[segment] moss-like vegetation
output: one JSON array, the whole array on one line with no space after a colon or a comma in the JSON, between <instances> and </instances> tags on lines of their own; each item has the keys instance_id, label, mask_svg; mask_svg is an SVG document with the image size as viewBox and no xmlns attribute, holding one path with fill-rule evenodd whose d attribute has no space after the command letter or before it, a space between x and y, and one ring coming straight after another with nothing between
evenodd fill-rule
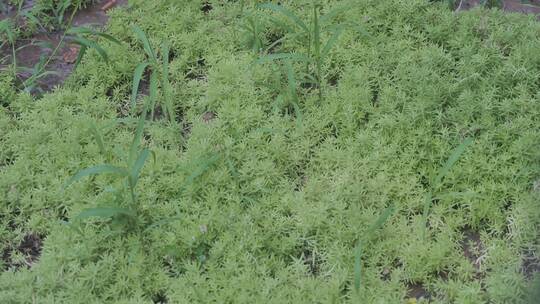
<instances>
[{"instance_id":1,"label":"moss-like vegetation","mask_svg":"<svg viewBox=\"0 0 540 304\"><path fill-rule=\"evenodd\" d=\"M323 42L331 38L333 25L347 25L322 63L323 81L303 84L303 73L316 70L302 61L275 60L256 63L264 55L260 51L285 36L268 54L309 53L305 42L282 25L297 26L282 14L257 8L252 1L131 1L127 8L113 10L107 32L124 43L119 45L102 40L109 57L108 64L92 49L64 86L37 99L26 93L17 93L9 76L0 76L0 239L0 303L405 303L409 298L440 303L533 303L540 237L540 23L531 17L480 9L456 14L443 4L426 1L323 1L320 10L321 17L336 8L344 8L329 21L330 31L321 32ZM169 97L159 85L156 98L171 100L175 119L157 115L146 122L142 143L156 154L146 162L137 185L137 227L105 219L75 220L82 210L116 204L126 208L131 202L120 189L123 181L110 175L100 175L63 187L78 170L104 163L123 165L137 126L129 119L133 72L138 64L146 59L141 42L130 26L140 26L156 51L165 41L169 47ZM473 140L436 189L432 183L454 149L469 137ZM309 25L312 17L311 1L280 1ZM359 291L354 289L355 245L364 238ZM395 211L371 238L364 235L389 205ZM148 74L139 89L138 110L148 98ZM428 215L423 210L429 193L433 196ZM296 86L291 91L290 70L296 75ZM102 148L92 127L94 123L104 143Z\"/></svg>"}]
</instances>

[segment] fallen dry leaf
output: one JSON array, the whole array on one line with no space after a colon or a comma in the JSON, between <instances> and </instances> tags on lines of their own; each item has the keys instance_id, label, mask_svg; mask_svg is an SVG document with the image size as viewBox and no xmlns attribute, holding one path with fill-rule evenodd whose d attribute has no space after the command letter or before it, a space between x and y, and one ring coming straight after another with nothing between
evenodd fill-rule
<instances>
[{"instance_id":1,"label":"fallen dry leaf","mask_svg":"<svg viewBox=\"0 0 540 304\"><path fill-rule=\"evenodd\" d=\"M71 64L75 63L77 59L79 53L79 49L81 49L77 46L70 46L68 50L64 53L63 54L63 58L64 62Z\"/></svg>"}]
</instances>

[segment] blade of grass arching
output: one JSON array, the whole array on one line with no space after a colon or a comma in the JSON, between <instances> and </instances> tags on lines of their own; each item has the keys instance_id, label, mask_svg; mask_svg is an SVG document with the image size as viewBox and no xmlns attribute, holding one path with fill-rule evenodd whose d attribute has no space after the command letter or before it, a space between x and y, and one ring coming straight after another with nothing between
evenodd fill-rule
<instances>
[{"instance_id":1,"label":"blade of grass arching","mask_svg":"<svg viewBox=\"0 0 540 304\"><path fill-rule=\"evenodd\" d=\"M74 69L76 69L82 60L87 50L87 47L85 46L81 46L78 53L77 58L74 64Z\"/></svg>"},{"instance_id":2,"label":"blade of grass arching","mask_svg":"<svg viewBox=\"0 0 540 304\"><path fill-rule=\"evenodd\" d=\"M203 174L215 163L220 159L220 155L216 154L211 157L203 161L201 165L197 166L199 167L191 173L185 181L180 188L180 191L182 191L188 186L192 184L197 178Z\"/></svg>"},{"instance_id":3,"label":"blade of grass arching","mask_svg":"<svg viewBox=\"0 0 540 304\"><path fill-rule=\"evenodd\" d=\"M137 99L137 95L140 83L144 72L146 68L149 64L149 62L144 62L139 64L136 68L134 72L132 91L131 98L131 108L132 112L134 112Z\"/></svg>"},{"instance_id":4,"label":"blade of grass arching","mask_svg":"<svg viewBox=\"0 0 540 304\"><path fill-rule=\"evenodd\" d=\"M133 211L125 208L105 207L99 208L92 208L86 209L79 213L75 219L81 220L92 217L109 218L119 215L124 215L130 217L134 217L137 215Z\"/></svg>"},{"instance_id":5,"label":"blade of grass arching","mask_svg":"<svg viewBox=\"0 0 540 304\"><path fill-rule=\"evenodd\" d=\"M453 151L443 167L439 171L431 187L432 189L436 189L441 185L442 181L454 165L465 151L473 142L473 138L467 138L456 148Z\"/></svg>"},{"instance_id":6,"label":"blade of grass arching","mask_svg":"<svg viewBox=\"0 0 540 304\"><path fill-rule=\"evenodd\" d=\"M85 27L74 27L65 32L68 34L87 34L101 37L119 45L121 44L121 42L112 36L108 34L97 31L91 28Z\"/></svg>"},{"instance_id":7,"label":"blade of grass arching","mask_svg":"<svg viewBox=\"0 0 540 304\"><path fill-rule=\"evenodd\" d=\"M374 232L383 226L393 214L395 210L395 209L394 205L391 205L384 210L374 223L370 226L366 232L368 236L368 238L371 238Z\"/></svg>"},{"instance_id":8,"label":"blade of grass arching","mask_svg":"<svg viewBox=\"0 0 540 304\"><path fill-rule=\"evenodd\" d=\"M150 100L149 103L151 113L150 118L150 119L154 119L154 114L156 106L157 98L157 91L158 83L157 72L153 71L150 76L149 93Z\"/></svg>"},{"instance_id":9,"label":"blade of grass arching","mask_svg":"<svg viewBox=\"0 0 540 304\"><path fill-rule=\"evenodd\" d=\"M103 140L101 135L96 125L92 120L90 123L90 130L92 133L98 145L100 152L104 157L106 156L106 152Z\"/></svg>"},{"instance_id":10,"label":"blade of grass arching","mask_svg":"<svg viewBox=\"0 0 540 304\"><path fill-rule=\"evenodd\" d=\"M145 148L141 152L135 161L134 164L130 170L130 175L131 183L132 187L135 187L139 179L140 173L150 153L149 149Z\"/></svg>"},{"instance_id":11,"label":"blade of grass arching","mask_svg":"<svg viewBox=\"0 0 540 304\"><path fill-rule=\"evenodd\" d=\"M354 278L354 286L356 291L358 292L360 287L361 279L361 260L363 252L363 246L364 242L368 242L373 236L376 230L382 227L394 213L395 209L394 205L391 205L384 210L379 216L376 220L366 231L364 235L364 239L360 238L355 249L355 255Z\"/></svg>"},{"instance_id":12,"label":"blade of grass arching","mask_svg":"<svg viewBox=\"0 0 540 304\"><path fill-rule=\"evenodd\" d=\"M155 54L145 33L143 32L141 28L136 25L135 24L132 28L138 38L143 44L143 46L147 54L151 60L152 62L156 63L157 59Z\"/></svg>"},{"instance_id":13,"label":"blade of grass arching","mask_svg":"<svg viewBox=\"0 0 540 304\"><path fill-rule=\"evenodd\" d=\"M102 58L104 61L108 63L108 56L106 52L100 45L95 42L85 38L77 36L73 38L73 43L80 45L81 47L83 46L87 48L91 48L95 49Z\"/></svg>"},{"instance_id":14,"label":"blade of grass arching","mask_svg":"<svg viewBox=\"0 0 540 304\"><path fill-rule=\"evenodd\" d=\"M174 120L174 113L172 103L172 98L170 89L169 74L169 51L170 51L168 43L164 42L162 46L162 76L164 96L165 102L164 102L167 114L170 121L173 122Z\"/></svg>"},{"instance_id":15,"label":"blade of grass arching","mask_svg":"<svg viewBox=\"0 0 540 304\"><path fill-rule=\"evenodd\" d=\"M339 37L342 33L343 32L343 28L341 27L333 31L332 35L325 45L322 51L321 52L321 59L324 59L328 54L337 41Z\"/></svg>"},{"instance_id":16,"label":"blade of grass arching","mask_svg":"<svg viewBox=\"0 0 540 304\"><path fill-rule=\"evenodd\" d=\"M264 3L266 4L262 4L258 5L259 8L268 9L269 9L275 12L280 13L287 17L300 27L306 32L309 32L309 30L305 23L297 16L289 10L279 5L278 5L271 3Z\"/></svg>"},{"instance_id":17,"label":"blade of grass arching","mask_svg":"<svg viewBox=\"0 0 540 304\"><path fill-rule=\"evenodd\" d=\"M65 184L64 188L65 188L78 181L85 177L100 174L111 174L121 176L128 176L129 172L124 168L119 167L106 164L102 164L104 165L99 165L85 169L80 171L75 175Z\"/></svg>"}]
</instances>

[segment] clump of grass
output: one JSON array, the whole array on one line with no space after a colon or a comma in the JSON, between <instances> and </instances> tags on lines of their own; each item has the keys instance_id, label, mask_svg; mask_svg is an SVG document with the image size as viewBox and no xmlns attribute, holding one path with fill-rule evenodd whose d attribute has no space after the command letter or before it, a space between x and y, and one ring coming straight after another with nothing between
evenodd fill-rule
<instances>
[{"instance_id":1,"label":"clump of grass","mask_svg":"<svg viewBox=\"0 0 540 304\"><path fill-rule=\"evenodd\" d=\"M175 120L175 116L170 88L169 77L169 45L165 42L161 44L161 61L157 55L157 51L153 49L149 40L144 32L137 26L133 26L133 30L139 40L143 43L143 47L147 57L146 60L139 64L134 71L131 104L132 111L136 109L137 94L141 80L146 70L150 71L150 78L149 80L151 100L150 109L152 119L153 118L156 105L156 97L158 84L158 80L161 84L164 97L163 105L168 118L171 122Z\"/></svg>"},{"instance_id":2,"label":"clump of grass","mask_svg":"<svg viewBox=\"0 0 540 304\"><path fill-rule=\"evenodd\" d=\"M123 181L123 185L119 192L123 194L127 192L130 199L127 206L123 206L121 201L117 201L115 206L90 208L83 211L76 218L80 220L91 217L112 218L113 222L126 224L130 227L136 227L140 226L138 197L136 193L136 188L142 170L148 157L151 153L148 148L139 149L143 133L145 122L144 115L141 115L137 125L137 128L126 158L126 162L124 166L118 166L110 164L103 164L94 166L80 171L76 174L66 183L66 187L86 177L102 174L110 174ZM93 132L101 152L105 152L104 141L94 125L91 129Z\"/></svg>"},{"instance_id":3,"label":"clump of grass","mask_svg":"<svg viewBox=\"0 0 540 304\"><path fill-rule=\"evenodd\" d=\"M288 32L289 38L298 41L303 47L303 51L299 51L292 53L283 53L269 54L261 58L260 61L266 61L287 58L305 63L304 83L311 83L317 87L320 102L323 96L323 90L325 79L323 68L325 62L331 50L337 42L340 36L347 27L352 27L352 24L339 24L335 25L331 24L332 19L338 14L349 7L341 7L333 10L322 16L320 14L321 5L315 4L311 5L311 18L309 23L305 23L301 18L285 7L271 3L258 5L259 8L271 10L285 17L293 26L279 20L278 18L272 17L272 22ZM278 43L287 38L286 36L274 42L267 50L272 48ZM324 43L321 36L328 31L329 37Z\"/></svg>"}]
</instances>

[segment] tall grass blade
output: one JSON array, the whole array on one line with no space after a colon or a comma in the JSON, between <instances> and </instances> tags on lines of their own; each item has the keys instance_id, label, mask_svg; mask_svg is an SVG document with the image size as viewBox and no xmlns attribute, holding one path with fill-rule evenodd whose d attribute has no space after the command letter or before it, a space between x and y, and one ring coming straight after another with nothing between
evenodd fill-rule
<instances>
[{"instance_id":1,"label":"tall grass blade","mask_svg":"<svg viewBox=\"0 0 540 304\"><path fill-rule=\"evenodd\" d=\"M166 111L169 119L172 123L174 120L174 113L172 105L172 100L170 84L169 79L169 51L170 51L168 43L164 42L162 46L162 75L163 87L165 102Z\"/></svg>"},{"instance_id":2,"label":"tall grass blade","mask_svg":"<svg viewBox=\"0 0 540 304\"><path fill-rule=\"evenodd\" d=\"M146 35L142 30L141 28L135 25L132 28L138 38L143 44L143 46L146 52L149 57L153 62L157 62L157 58Z\"/></svg>"},{"instance_id":3,"label":"tall grass blade","mask_svg":"<svg viewBox=\"0 0 540 304\"><path fill-rule=\"evenodd\" d=\"M333 31L332 35L325 45L322 51L321 52L321 58L325 58L328 54L339 38L343 31L343 28L341 27Z\"/></svg>"},{"instance_id":4,"label":"tall grass blade","mask_svg":"<svg viewBox=\"0 0 540 304\"><path fill-rule=\"evenodd\" d=\"M128 166L131 167L133 166L137 152L139 148L141 142L144 129L146 110L140 117L138 122L137 127L130 149L128 161Z\"/></svg>"},{"instance_id":5,"label":"tall grass blade","mask_svg":"<svg viewBox=\"0 0 540 304\"><path fill-rule=\"evenodd\" d=\"M209 158L203 161L201 165L195 170L191 173L182 185L180 189L180 191L182 191L187 187L193 183L197 178L203 174L215 163L220 159L220 156L216 154Z\"/></svg>"},{"instance_id":6,"label":"tall grass blade","mask_svg":"<svg viewBox=\"0 0 540 304\"><path fill-rule=\"evenodd\" d=\"M131 183L132 187L135 187L139 179L140 173L150 153L149 149L146 148L141 151L132 168L130 173Z\"/></svg>"},{"instance_id":7,"label":"tall grass blade","mask_svg":"<svg viewBox=\"0 0 540 304\"><path fill-rule=\"evenodd\" d=\"M85 27L74 27L65 32L68 34L87 34L101 37L112 42L116 44L121 45L121 42L112 36L108 34L97 31L91 28Z\"/></svg>"},{"instance_id":8,"label":"tall grass blade","mask_svg":"<svg viewBox=\"0 0 540 304\"><path fill-rule=\"evenodd\" d=\"M149 94L150 96L149 105L151 112L151 119L153 119L157 100L158 80L157 76L157 72L153 71L150 77Z\"/></svg>"},{"instance_id":9,"label":"tall grass blade","mask_svg":"<svg viewBox=\"0 0 540 304\"><path fill-rule=\"evenodd\" d=\"M143 62L138 65L135 70L134 73L133 81L131 99L131 110L134 112L137 99L137 95L140 83L143 75L146 68L149 64L149 62Z\"/></svg>"},{"instance_id":10,"label":"tall grass blade","mask_svg":"<svg viewBox=\"0 0 540 304\"><path fill-rule=\"evenodd\" d=\"M106 156L106 152L104 143L101 135L95 123L93 122L94 121L90 122L90 130L92 133L98 145L100 152L103 156Z\"/></svg>"},{"instance_id":11,"label":"tall grass blade","mask_svg":"<svg viewBox=\"0 0 540 304\"><path fill-rule=\"evenodd\" d=\"M368 242L373 236L376 230L382 227L394 213L395 209L394 205L391 205L382 212L376 220L367 230L365 234L363 239L360 238L357 245L355 249L355 255L354 278L354 289L358 292L360 288L361 278L361 260L363 253L363 246L364 242Z\"/></svg>"},{"instance_id":12,"label":"tall grass blade","mask_svg":"<svg viewBox=\"0 0 540 304\"><path fill-rule=\"evenodd\" d=\"M103 165L99 165L85 169L80 171L69 180L64 187L65 188L78 181L85 177L93 175L102 174L111 174L121 176L128 176L129 172L125 169L120 167L104 164Z\"/></svg>"},{"instance_id":13,"label":"tall grass blade","mask_svg":"<svg viewBox=\"0 0 540 304\"><path fill-rule=\"evenodd\" d=\"M443 167L439 170L438 174L434 180L432 187L433 190L441 186L442 181L454 165L465 151L473 142L473 138L467 138L456 148L455 148Z\"/></svg>"},{"instance_id":14,"label":"tall grass blade","mask_svg":"<svg viewBox=\"0 0 540 304\"><path fill-rule=\"evenodd\" d=\"M77 56L76 60L74 64L74 69L76 69L78 67L84 56L86 54L87 48L86 46L82 45L79 50L79 52Z\"/></svg>"},{"instance_id":15,"label":"tall grass blade","mask_svg":"<svg viewBox=\"0 0 540 304\"><path fill-rule=\"evenodd\" d=\"M106 52L100 45L93 41L82 37L74 37L73 39L73 43L80 45L81 47L83 46L87 48L91 48L95 49L102 58L104 61L108 63L108 56Z\"/></svg>"}]
</instances>

